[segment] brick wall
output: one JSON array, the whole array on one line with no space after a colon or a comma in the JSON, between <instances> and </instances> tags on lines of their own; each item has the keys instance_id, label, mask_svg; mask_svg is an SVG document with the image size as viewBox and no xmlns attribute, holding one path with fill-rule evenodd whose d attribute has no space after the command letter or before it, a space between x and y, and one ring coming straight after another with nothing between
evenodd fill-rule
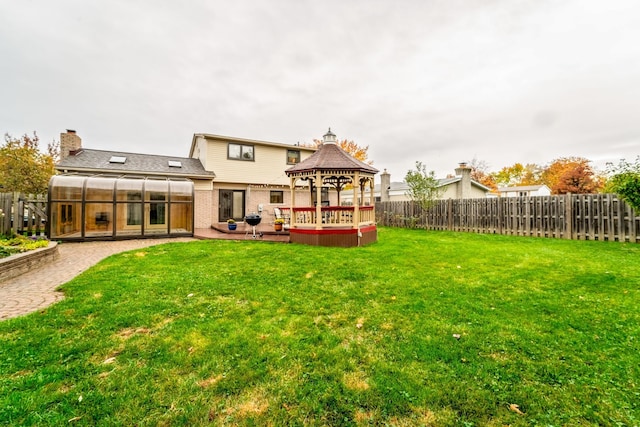
<instances>
[{"instance_id":1,"label":"brick wall","mask_svg":"<svg viewBox=\"0 0 640 427\"><path fill-rule=\"evenodd\" d=\"M194 228L210 228L213 223L212 213L213 215L213 195L211 190L195 190L194 208L195 220Z\"/></svg>"}]
</instances>

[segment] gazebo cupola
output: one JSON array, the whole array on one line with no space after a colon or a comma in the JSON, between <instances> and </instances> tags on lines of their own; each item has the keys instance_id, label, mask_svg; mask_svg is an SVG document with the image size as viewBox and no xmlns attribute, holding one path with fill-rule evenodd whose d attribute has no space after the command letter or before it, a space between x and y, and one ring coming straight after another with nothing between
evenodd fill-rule
<instances>
[{"instance_id":1,"label":"gazebo cupola","mask_svg":"<svg viewBox=\"0 0 640 427\"><path fill-rule=\"evenodd\" d=\"M359 246L377 241L377 231L375 223L374 198L374 176L379 171L366 163L355 158L340 148L335 135L330 129L323 137L323 143L315 153L303 161L285 171L290 180L291 196L290 242L327 246ZM296 200L295 188L299 180L309 182L310 193L307 200ZM354 196L352 206L341 206L340 193L348 185L353 186ZM334 207L322 199L322 188L333 188L337 194L337 203ZM368 196L365 198L365 190L368 186Z\"/></svg>"}]
</instances>

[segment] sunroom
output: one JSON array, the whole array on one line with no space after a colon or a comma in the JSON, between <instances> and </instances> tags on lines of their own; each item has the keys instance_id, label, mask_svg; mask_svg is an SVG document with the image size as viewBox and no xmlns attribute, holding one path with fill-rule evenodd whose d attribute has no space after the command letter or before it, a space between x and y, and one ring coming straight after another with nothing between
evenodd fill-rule
<instances>
[{"instance_id":1,"label":"sunroom","mask_svg":"<svg viewBox=\"0 0 640 427\"><path fill-rule=\"evenodd\" d=\"M51 178L49 183L48 226L48 237L53 240L101 240L193 236L194 212L194 186L191 180L176 178L151 178L147 177L95 175L90 176L76 175L58 175Z\"/></svg>"}]
</instances>

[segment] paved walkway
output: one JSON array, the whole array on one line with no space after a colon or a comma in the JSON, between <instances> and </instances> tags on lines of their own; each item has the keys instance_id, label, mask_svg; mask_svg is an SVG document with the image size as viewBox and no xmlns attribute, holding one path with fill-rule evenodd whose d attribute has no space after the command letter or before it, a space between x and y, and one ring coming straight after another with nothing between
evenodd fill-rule
<instances>
[{"instance_id":1,"label":"paved walkway","mask_svg":"<svg viewBox=\"0 0 640 427\"><path fill-rule=\"evenodd\" d=\"M58 245L59 258L54 261L20 276L0 283L0 321L42 310L65 297L55 289L110 255L130 250L138 249L169 242L191 241L197 239L242 239L246 238L244 233L234 235L213 230L196 230L193 238L149 239L110 241L100 241L76 243L64 243ZM281 241L288 241L288 236L270 236L266 235L260 240Z\"/></svg>"}]
</instances>

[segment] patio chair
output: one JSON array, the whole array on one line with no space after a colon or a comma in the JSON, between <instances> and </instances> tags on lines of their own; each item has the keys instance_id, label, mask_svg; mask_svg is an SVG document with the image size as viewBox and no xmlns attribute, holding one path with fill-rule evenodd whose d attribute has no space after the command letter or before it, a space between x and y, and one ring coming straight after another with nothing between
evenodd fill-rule
<instances>
[{"instance_id":1,"label":"patio chair","mask_svg":"<svg viewBox=\"0 0 640 427\"><path fill-rule=\"evenodd\" d=\"M288 215L283 215L282 211L280 208L276 207L274 209L274 221L278 219L282 219L284 222L283 228L288 229L289 227L289 219Z\"/></svg>"}]
</instances>

